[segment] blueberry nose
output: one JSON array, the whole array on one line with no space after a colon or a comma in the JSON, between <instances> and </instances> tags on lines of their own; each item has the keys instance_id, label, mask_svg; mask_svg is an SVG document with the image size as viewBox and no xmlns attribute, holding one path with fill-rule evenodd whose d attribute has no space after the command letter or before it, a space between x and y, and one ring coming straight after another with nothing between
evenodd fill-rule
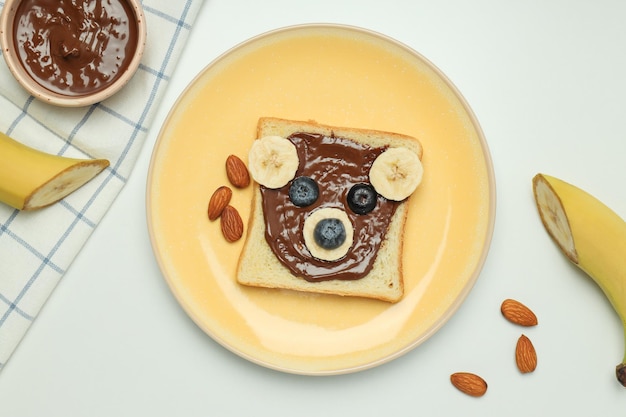
<instances>
[{"instance_id":1,"label":"blueberry nose","mask_svg":"<svg viewBox=\"0 0 626 417\"><path fill-rule=\"evenodd\" d=\"M346 230L342 221L337 218L326 218L319 221L316 225L314 231L314 239L319 246L325 249L335 249L341 246L346 241Z\"/></svg>"},{"instance_id":2,"label":"blueberry nose","mask_svg":"<svg viewBox=\"0 0 626 417\"><path fill-rule=\"evenodd\" d=\"M302 232L305 244L312 257L321 260L333 262L341 259L348 253L354 242L354 228L347 214L344 210L337 208L319 208L311 212L305 219Z\"/></svg>"}]
</instances>

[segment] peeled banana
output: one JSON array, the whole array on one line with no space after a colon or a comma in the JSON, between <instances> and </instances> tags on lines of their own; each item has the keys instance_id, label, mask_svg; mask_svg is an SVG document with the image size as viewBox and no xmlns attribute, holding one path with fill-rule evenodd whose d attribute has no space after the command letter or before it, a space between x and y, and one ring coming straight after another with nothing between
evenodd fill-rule
<instances>
[{"instance_id":1,"label":"peeled banana","mask_svg":"<svg viewBox=\"0 0 626 417\"><path fill-rule=\"evenodd\" d=\"M624 358L616 368L616 377L621 384L626 387L626 222L607 206L583 190L554 177L538 173L533 179L533 191L540 217L544 226L555 242L568 258L572 262L590 276L600 287L621 319L624 328L625 346Z\"/></svg>"},{"instance_id":2,"label":"peeled banana","mask_svg":"<svg viewBox=\"0 0 626 417\"><path fill-rule=\"evenodd\" d=\"M422 180L424 170L421 162L417 154L407 148L401 147L396 147L388 149L376 158L370 169L369 178L376 191L384 197L390 200L398 201L402 201L413 193Z\"/></svg>"},{"instance_id":3,"label":"peeled banana","mask_svg":"<svg viewBox=\"0 0 626 417\"><path fill-rule=\"evenodd\" d=\"M34 149L12 139L0 131L0 201L20 210L33 210L50 205L65 197L92 179L110 164L106 159L76 159L50 154Z\"/></svg>"}]
</instances>

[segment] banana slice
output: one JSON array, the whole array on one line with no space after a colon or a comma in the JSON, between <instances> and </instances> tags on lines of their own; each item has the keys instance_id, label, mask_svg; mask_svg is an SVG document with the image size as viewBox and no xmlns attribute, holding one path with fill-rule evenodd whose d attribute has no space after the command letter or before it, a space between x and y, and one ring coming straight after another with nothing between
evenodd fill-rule
<instances>
[{"instance_id":1,"label":"banana slice","mask_svg":"<svg viewBox=\"0 0 626 417\"><path fill-rule=\"evenodd\" d=\"M305 244L312 256L318 259L326 261L335 261L340 259L347 254L353 243L354 239L354 228L347 215L343 210L336 208L320 208L310 213L305 220L303 231L303 235Z\"/></svg>"},{"instance_id":2,"label":"banana slice","mask_svg":"<svg viewBox=\"0 0 626 417\"><path fill-rule=\"evenodd\" d=\"M370 181L378 193L389 200L402 201L413 193L422 180L423 174L423 167L417 154L407 148L401 147L397 147L388 149L376 158L370 169L369 175Z\"/></svg>"},{"instance_id":3,"label":"banana slice","mask_svg":"<svg viewBox=\"0 0 626 417\"><path fill-rule=\"evenodd\" d=\"M285 185L294 178L297 169L299 165L299 159L295 145L287 139L279 136L266 136L254 141L248 155L248 167L251 174L255 181L264 186L273 189L280 188Z\"/></svg>"}]
</instances>

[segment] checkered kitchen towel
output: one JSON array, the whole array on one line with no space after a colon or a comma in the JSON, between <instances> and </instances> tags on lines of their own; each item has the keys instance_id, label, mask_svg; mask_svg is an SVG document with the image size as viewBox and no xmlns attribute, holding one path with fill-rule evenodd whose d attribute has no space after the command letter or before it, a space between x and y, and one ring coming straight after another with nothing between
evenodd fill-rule
<instances>
[{"instance_id":1,"label":"checkered kitchen towel","mask_svg":"<svg viewBox=\"0 0 626 417\"><path fill-rule=\"evenodd\" d=\"M160 99L163 94L196 16L203 0L142 0L148 28L146 50L140 68L128 85L120 92L104 102L86 108L70 109L51 106L35 100L22 89L12 77L3 59L0 59L0 130L17 140L46 152L75 157L106 158L112 165L89 183L60 202L42 210L31 212L20 212L0 203L0 369L3 367L76 255L127 181L151 124ZM5 3L0 0L0 9Z\"/></svg>"}]
</instances>

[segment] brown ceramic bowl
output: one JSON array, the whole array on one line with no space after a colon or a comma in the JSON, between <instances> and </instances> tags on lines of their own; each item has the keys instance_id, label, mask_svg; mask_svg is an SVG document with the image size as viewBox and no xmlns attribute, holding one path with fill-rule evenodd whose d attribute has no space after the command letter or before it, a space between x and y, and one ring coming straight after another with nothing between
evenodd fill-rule
<instances>
[{"instance_id":1,"label":"brown ceramic bowl","mask_svg":"<svg viewBox=\"0 0 626 417\"><path fill-rule=\"evenodd\" d=\"M121 10L128 16L127 20L107 19L108 29L101 20L97 31L81 31L67 22L83 21L84 15L74 15L75 19L68 17L59 24L59 16L52 10L37 15L31 12L30 5L40 3L36 0L6 0L0 16L0 43L7 66L20 84L37 99L55 105L67 107L87 106L104 100L119 91L132 77L137 70L145 48L146 36L146 23L140 0L116 0L120 3L117 11L109 9L103 14L110 17ZM36 18L42 29L36 34L31 27L21 23L19 18L27 13L30 25ZM77 12L68 6L64 17ZM120 38L117 34L126 29L126 38ZM83 82L88 78L95 87ZM64 2L59 2L59 7L65 7ZM117 56L115 51L121 51L121 56ZM95 51L105 51L98 56ZM93 41L100 38L106 41ZM73 73L74 78L66 75ZM64 32L68 27L71 32ZM92 63L91 69L85 70ZM45 74L41 78L38 73Z\"/></svg>"}]
</instances>

